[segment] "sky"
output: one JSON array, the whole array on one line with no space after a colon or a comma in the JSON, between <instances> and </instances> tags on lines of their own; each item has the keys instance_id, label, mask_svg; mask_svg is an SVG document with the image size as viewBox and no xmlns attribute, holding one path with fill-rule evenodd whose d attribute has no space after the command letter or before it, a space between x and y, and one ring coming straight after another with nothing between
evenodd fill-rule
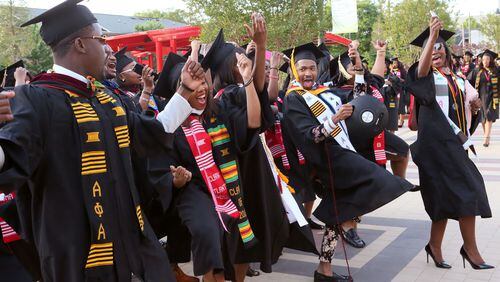
<instances>
[{"instance_id":1,"label":"sky","mask_svg":"<svg viewBox=\"0 0 500 282\"><path fill-rule=\"evenodd\" d=\"M154 9L166 10L167 9L184 8L185 6L183 0L99 0L86 0L82 3L87 6L95 13L101 13L123 15L132 15L137 12ZM483 15L490 12L494 12L498 8L500 8L500 0L450 0L450 2L455 3L455 10L459 12L462 16L466 16L470 13L471 16ZM50 8L62 2L62 0L24 0L24 1L28 7L41 8ZM474 6L470 4L474 2Z\"/></svg>"}]
</instances>

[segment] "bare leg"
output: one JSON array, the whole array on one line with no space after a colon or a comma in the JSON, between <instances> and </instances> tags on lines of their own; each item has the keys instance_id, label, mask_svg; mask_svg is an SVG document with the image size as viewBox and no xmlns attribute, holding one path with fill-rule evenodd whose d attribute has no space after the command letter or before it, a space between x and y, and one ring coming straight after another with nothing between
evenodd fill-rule
<instances>
[{"instance_id":1,"label":"bare leg","mask_svg":"<svg viewBox=\"0 0 500 282\"><path fill-rule=\"evenodd\" d=\"M249 267L249 264L236 264L234 265L236 282L243 282L245 279L247 271Z\"/></svg>"},{"instance_id":2,"label":"bare leg","mask_svg":"<svg viewBox=\"0 0 500 282\"><path fill-rule=\"evenodd\" d=\"M480 264L485 263L481 256L477 247L475 235L475 216L470 216L468 217L459 218L459 223L462 236L464 243L464 248L466 252L469 256L472 261L476 264Z\"/></svg>"},{"instance_id":3,"label":"bare leg","mask_svg":"<svg viewBox=\"0 0 500 282\"><path fill-rule=\"evenodd\" d=\"M356 227L356 222L354 220L350 220L342 223L342 227L344 231L347 231L351 229Z\"/></svg>"},{"instance_id":4,"label":"bare leg","mask_svg":"<svg viewBox=\"0 0 500 282\"><path fill-rule=\"evenodd\" d=\"M406 173L409 161L409 157L397 156L387 154L387 158L391 163L391 167L394 175L398 176L402 178L406 178Z\"/></svg>"},{"instance_id":5,"label":"bare leg","mask_svg":"<svg viewBox=\"0 0 500 282\"><path fill-rule=\"evenodd\" d=\"M492 122L490 121L486 121L484 125L484 134L485 140L484 144L489 145L490 141L491 130L492 126Z\"/></svg>"},{"instance_id":6,"label":"bare leg","mask_svg":"<svg viewBox=\"0 0 500 282\"><path fill-rule=\"evenodd\" d=\"M213 271L211 271L203 275L203 281L210 282L215 282L217 281L215 277L214 278L214 274Z\"/></svg>"},{"instance_id":7,"label":"bare leg","mask_svg":"<svg viewBox=\"0 0 500 282\"><path fill-rule=\"evenodd\" d=\"M436 260L436 261L440 262L444 260L442 254L441 248L443 239L447 224L447 220L445 219L446 220L434 221L432 222L430 239L429 241L429 245L432 252Z\"/></svg>"},{"instance_id":8,"label":"bare leg","mask_svg":"<svg viewBox=\"0 0 500 282\"><path fill-rule=\"evenodd\" d=\"M304 205L306 216L307 219L311 218L312 214L313 207L314 205L314 201L311 201L304 203Z\"/></svg>"}]
</instances>

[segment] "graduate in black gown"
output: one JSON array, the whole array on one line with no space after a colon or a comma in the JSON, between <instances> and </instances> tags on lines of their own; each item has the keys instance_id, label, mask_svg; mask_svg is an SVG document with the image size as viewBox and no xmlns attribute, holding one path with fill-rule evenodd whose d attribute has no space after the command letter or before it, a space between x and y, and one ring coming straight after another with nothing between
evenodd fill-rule
<instances>
[{"instance_id":1,"label":"graduate in black gown","mask_svg":"<svg viewBox=\"0 0 500 282\"><path fill-rule=\"evenodd\" d=\"M485 269L493 267L486 264L479 253L475 237L475 216L486 218L492 217L482 175L469 157L466 150L473 149L468 141L473 123L472 118L477 118L478 103L477 92L469 83L452 72L450 63L451 53L445 43L454 33L442 29L442 22L436 17L432 17L428 28L410 43L423 48L420 60L408 70L408 86L415 98L417 104L418 134L416 142L410 146L413 160L419 169L419 176L422 196L425 208L432 222L430 238L425 250L434 260L436 267L443 268L452 268L443 259L441 246L448 219L458 220L464 243L459 253L476 269Z\"/></svg>"},{"instance_id":2,"label":"graduate in black gown","mask_svg":"<svg viewBox=\"0 0 500 282\"><path fill-rule=\"evenodd\" d=\"M159 244L142 210L131 162L131 150L144 157L172 147L172 133L192 110L186 100L192 93L182 89L159 116L157 120L140 115L126 109L117 97L97 81L103 79L107 45L101 35L101 29L92 13L85 6L77 5L77 1L66 1L24 24L26 25L42 22L41 33L44 42L51 47L54 57L54 73L37 76L30 84L15 89L15 97L10 100L14 118L0 129L0 147L6 158L0 158L0 186L7 191L18 191L16 202L21 223L20 234L27 240L35 244L40 258L43 281L173 281L166 255ZM201 83L202 69L197 63L186 68L184 83L195 89Z\"/></svg>"},{"instance_id":3,"label":"graduate in black gown","mask_svg":"<svg viewBox=\"0 0 500 282\"><path fill-rule=\"evenodd\" d=\"M260 263L260 269L264 272L272 272L272 264L276 263L287 241L289 232L289 222L282 203L280 192L276 185L263 145L260 140L244 155L238 155L238 163L246 213L257 241L256 247L246 248L238 234L233 232L226 234L230 263L238 265L235 269L237 281L242 281L250 262ZM242 80L240 75L236 74L236 57L231 55L237 52L244 52L244 50L227 44L222 48L217 49L213 47L208 51L202 63L204 67L208 65L214 79L214 92L216 96L225 95L237 95L241 86L249 82ZM269 105L269 100L265 85L265 46L267 34L263 17L255 12L252 16L253 27L250 31L250 36L256 44L255 60L255 68L253 81L260 99L267 99L266 106L262 108L262 117L261 126L258 130L260 134L273 125L274 120L273 113ZM227 266L226 271L230 270Z\"/></svg>"},{"instance_id":4,"label":"graduate in black gown","mask_svg":"<svg viewBox=\"0 0 500 282\"><path fill-rule=\"evenodd\" d=\"M471 72L476 68L475 64L473 62L473 58L474 56L472 52L468 50L464 52L464 61L461 67L461 71L464 76L467 77L468 77Z\"/></svg>"},{"instance_id":5,"label":"graduate in black gown","mask_svg":"<svg viewBox=\"0 0 500 282\"><path fill-rule=\"evenodd\" d=\"M338 96L346 103L361 95L370 95L385 103L385 100L382 89L385 83L383 77L385 70L385 60L386 46L385 42L379 41L374 44L377 54L376 60L371 71L367 70L361 63L362 59L357 49L358 41L353 41L349 47L349 50L332 60L331 65L331 73L333 86L330 90ZM358 153L367 159L385 168L387 161L390 160L393 173L398 176L405 178L409 159L409 146L405 141L387 130L380 134L372 138L366 138L361 134L351 133L350 138L354 147ZM357 248L363 248L366 244L358 235L356 230L357 226L356 221L351 220L342 224L342 235L349 244ZM358 80L355 80L356 76L356 69L358 73Z\"/></svg>"},{"instance_id":6,"label":"graduate in black gown","mask_svg":"<svg viewBox=\"0 0 500 282\"><path fill-rule=\"evenodd\" d=\"M493 123L499 118L500 106L500 94L498 86L499 85L498 81L500 74L499 68L495 64L495 59L499 56L494 52L487 49L483 53L479 66L471 72L467 78L469 81L476 89L479 93L479 96L482 102L481 113L482 120L481 121L483 126L485 139L483 145L484 147L488 147L490 142L491 128Z\"/></svg>"},{"instance_id":7,"label":"graduate in black gown","mask_svg":"<svg viewBox=\"0 0 500 282\"><path fill-rule=\"evenodd\" d=\"M314 214L317 218L326 223L325 233L321 249L320 264L314 276L316 281L331 281L335 279L345 282L348 278L332 273L331 263L338 237L337 225L372 211L395 199L410 189L413 185L405 180L393 175L376 164L365 159L355 151L349 139L344 120L352 114L352 106L347 104L343 105L341 99L333 94L329 88L320 86L316 82L317 74L316 59L323 55L314 44L309 43L292 49L291 64L294 79L292 88L288 90L284 103L284 111L285 125L289 131L295 143L316 171L318 176L328 189Z\"/></svg>"}]
</instances>

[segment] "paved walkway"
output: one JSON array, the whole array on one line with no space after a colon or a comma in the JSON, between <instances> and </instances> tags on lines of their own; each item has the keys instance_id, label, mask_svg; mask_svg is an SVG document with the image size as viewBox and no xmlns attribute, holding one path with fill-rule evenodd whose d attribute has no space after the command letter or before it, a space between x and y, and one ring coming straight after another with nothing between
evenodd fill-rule
<instances>
[{"instance_id":1,"label":"paved walkway","mask_svg":"<svg viewBox=\"0 0 500 282\"><path fill-rule=\"evenodd\" d=\"M425 253L423 249L428 239L430 227L430 220L425 212L420 193L407 193L391 203L363 217L362 222L359 226L359 234L367 243L367 247L361 250L347 247L347 251L352 275L355 281L383 282L388 281L408 282L417 281L500 281L500 212L500 123L494 125L490 147L485 149L482 145L482 130L478 129L477 135L473 137L479 157L474 161L482 173L486 183L490 204L494 217L490 219L477 219L477 239L480 250L486 262L499 267L492 270L475 271L467 263L464 270L459 252L462 241L457 221L450 221L447 228L443 245L444 258L454 267L450 270L437 269L432 262L427 265ZM303 281L313 281L312 276L317 264L317 257L304 253L291 250L286 250L280 260L273 268L273 273L247 279L250 282L284 281L288 282ZM334 264L335 271L341 273L347 273L341 245L339 246ZM397 133L410 144L416 139L416 133L404 128ZM418 170L412 162L409 167L408 178L414 183L418 183ZM318 244L321 239L322 233L317 231L315 235ZM190 272L190 264L182 267Z\"/></svg>"}]
</instances>

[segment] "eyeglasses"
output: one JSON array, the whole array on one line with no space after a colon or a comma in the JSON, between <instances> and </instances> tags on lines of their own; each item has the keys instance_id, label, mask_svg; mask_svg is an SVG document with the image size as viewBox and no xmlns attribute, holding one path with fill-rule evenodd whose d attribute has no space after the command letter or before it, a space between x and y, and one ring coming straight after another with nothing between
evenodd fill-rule
<instances>
[{"instance_id":1,"label":"eyeglasses","mask_svg":"<svg viewBox=\"0 0 500 282\"><path fill-rule=\"evenodd\" d=\"M444 46L444 44L440 42L441 43L435 43L433 47L434 50L437 51L441 50Z\"/></svg>"},{"instance_id":2,"label":"eyeglasses","mask_svg":"<svg viewBox=\"0 0 500 282\"><path fill-rule=\"evenodd\" d=\"M106 44L107 37L105 36L90 36L88 37L78 37L81 39L92 39L97 40L102 44Z\"/></svg>"}]
</instances>

